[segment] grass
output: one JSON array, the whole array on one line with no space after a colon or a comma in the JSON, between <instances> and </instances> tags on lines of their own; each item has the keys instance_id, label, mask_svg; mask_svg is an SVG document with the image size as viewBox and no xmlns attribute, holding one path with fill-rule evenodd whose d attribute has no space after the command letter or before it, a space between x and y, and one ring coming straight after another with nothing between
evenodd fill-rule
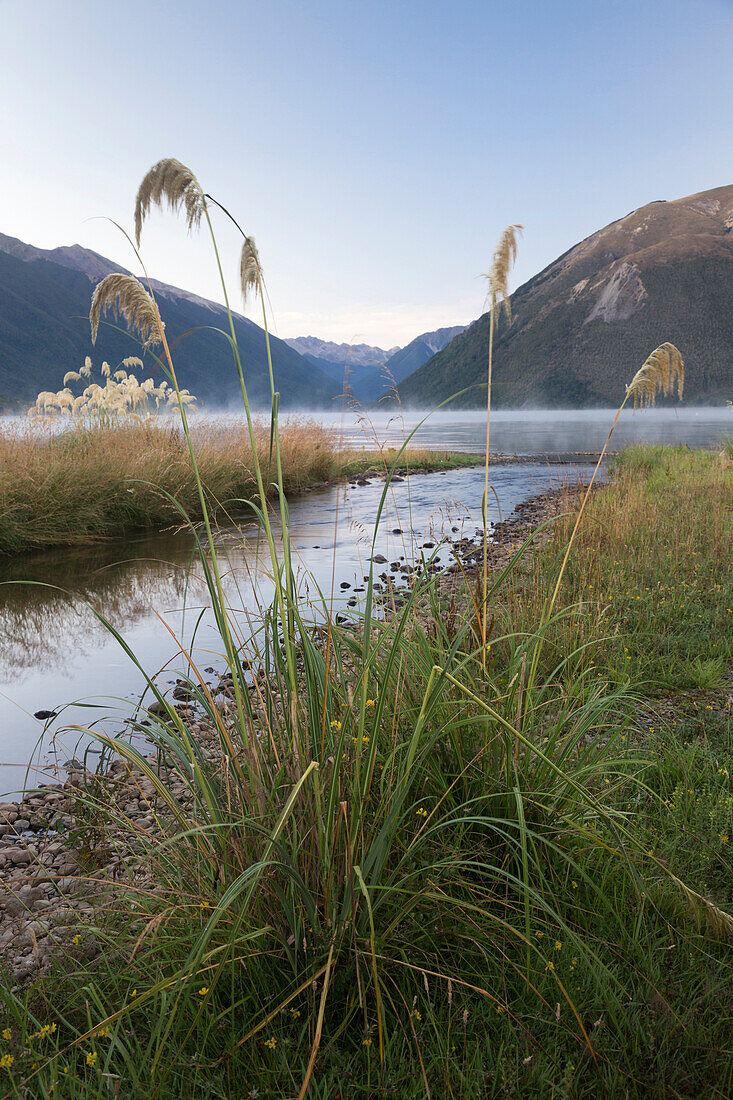
<instances>
[{"instance_id":1,"label":"grass","mask_svg":"<svg viewBox=\"0 0 733 1100\"><path fill-rule=\"evenodd\" d=\"M170 496L195 520L201 516L196 479L178 427L124 421L109 427L78 427L52 435L36 427L0 435L0 553L7 555L59 546L73 546L121 536L132 530L161 528L182 522L179 509ZM367 451L339 453L336 434L311 419L289 419L281 424L280 437L283 483L287 494L324 482L374 469L383 472L391 456ZM193 426L195 450L209 506L221 518L240 513L257 493L249 434L243 424ZM403 457L403 466L412 470L455 467L476 463L474 457L416 450ZM255 423L256 444L268 485L276 476L274 459L270 462L270 425Z\"/></svg>"},{"instance_id":2,"label":"grass","mask_svg":"<svg viewBox=\"0 0 733 1100\"><path fill-rule=\"evenodd\" d=\"M728 679L733 655L733 603L731 599L730 563L733 559L733 465L725 452L647 446L630 448L615 459L612 486L598 490L591 499L564 578L561 601L575 609L555 628L554 652L571 651L591 638L603 639L581 658L585 668L594 660L600 672L620 682L627 678L643 692L690 691L720 688ZM536 560L531 585L517 584L508 613L515 624L536 615L540 590L538 574L549 572L564 550L575 516L571 515L555 529L554 539Z\"/></svg>"},{"instance_id":3,"label":"grass","mask_svg":"<svg viewBox=\"0 0 733 1100\"><path fill-rule=\"evenodd\" d=\"M361 634L333 629L326 722L304 702L300 717L306 757L327 762L300 775L294 802L283 801L292 786L270 751L261 759L277 804L255 812L241 805L222 814L195 783L199 803L168 827L172 847L142 841L156 887L124 896L83 928L81 943L41 981L4 1001L16 1086L36 1061L35 1095L105 1096L111 1079L129 1096L296 1096L308 1070L320 1020L321 1036L307 1095L316 1097L377 1096L728 1096L733 1083L729 1022L733 961L729 944L713 933L704 901L689 900L669 871L724 911L733 911L730 858L733 746L726 682L733 636L733 585L723 563L730 527L711 521L729 492L730 470L705 451L633 449L616 461L615 482L594 494L564 585L561 612L546 629L547 668L529 695L517 689L568 532L563 521L534 560L520 559L495 587L491 669L484 675L458 600L449 609L434 586L397 619L380 623L365 662ZM726 670L716 683L690 689L684 671L704 649L692 585L713 587L710 609ZM657 626L658 599L637 599L641 582L667 570L672 548L677 585L675 663ZM277 691L268 695L268 734L285 753L283 717ZM199 845L213 828L227 843L217 848L220 871L213 880ZM360 708L357 665L367 669L371 705ZM268 647L251 638L243 652L253 663ZM578 561L604 595L590 598ZM210 764L208 797L226 777ZM666 677L650 683L648 673L662 666ZM142 927L150 932L131 957ZM109 1034L81 1038L101 1025ZM278 834L277 856L265 838ZM627 659L644 646L645 660ZM55 1021L57 1032L36 1036Z\"/></svg>"},{"instance_id":4,"label":"grass","mask_svg":"<svg viewBox=\"0 0 733 1100\"><path fill-rule=\"evenodd\" d=\"M38 981L1 988L6 1095L49 1097L402 1097L728 1097L733 1089L730 1031L733 920L726 824L731 799L730 712L724 695L733 619L717 613L731 604L731 578L724 565L730 530L710 517L726 498L731 471L716 458L636 451L618 464L616 483L593 496L577 532L570 518L533 559L527 545L477 587L482 599L448 592L428 570L391 615L376 614L373 565L361 607L333 620L325 600L315 618L298 599L287 529L285 432L279 430L274 380L269 431L254 425L233 323L227 335L241 386L256 490L251 505L267 537L275 593L272 605L247 608L252 632L243 636L225 602L210 520L213 495L202 449L188 425L157 304L131 275L103 279L94 290L93 316L118 308L131 328L162 345L161 367L177 394L192 474L191 512L202 515L199 555L231 680L229 711L216 707L203 672L187 664L189 690L214 734L213 746L165 699L161 683L145 678L162 711L143 728L158 750L155 765L129 740L92 732L107 750L130 764L156 797L156 828L140 828L100 780L77 793L84 812L117 851L123 876L113 884L89 867L106 891ZM266 301L255 245L183 164L166 159L150 169L138 192L137 238L151 206L164 202L214 235L212 216L227 216L243 237L243 291ZM671 658L642 581L656 576L684 621ZM702 614L716 624L718 653L705 646L703 625L690 639L702 566L715 588ZM663 371L663 345L634 377L652 403ZM282 550L274 544L267 499L274 478L282 523ZM393 455L375 521L379 520L402 449ZM693 669L694 693L683 687L681 667ZM676 552L685 539L701 561Z\"/></svg>"}]
</instances>

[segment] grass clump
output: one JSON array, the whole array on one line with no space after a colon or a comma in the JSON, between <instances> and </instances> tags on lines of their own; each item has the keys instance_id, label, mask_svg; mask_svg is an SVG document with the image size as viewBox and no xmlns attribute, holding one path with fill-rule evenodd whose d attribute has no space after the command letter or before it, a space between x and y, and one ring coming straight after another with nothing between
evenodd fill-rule
<instances>
[{"instance_id":1,"label":"grass clump","mask_svg":"<svg viewBox=\"0 0 733 1100\"><path fill-rule=\"evenodd\" d=\"M162 528L182 523L179 505L194 521L202 516L196 477L177 424L168 420L127 418L79 423L54 434L35 424L0 433L0 554L8 555L60 546L77 546L122 536L134 530ZM250 431L245 424L207 422L193 424L192 439L208 507L222 521L242 515L257 492ZM395 455L339 450L337 433L311 419L292 417L280 423L281 464L284 490L288 495L316 485L369 472L384 475ZM475 465L476 457L409 448L401 457L401 473ZM276 477L275 463L270 454L270 426L259 419L253 422L252 435L268 486Z\"/></svg>"},{"instance_id":2,"label":"grass clump","mask_svg":"<svg viewBox=\"0 0 733 1100\"><path fill-rule=\"evenodd\" d=\"M155 797L155 827L134 824L122 803L91 786L77 791L93 821L106 814L105 840L117 848L121 880L98 878L104 900L37 983L2 991L7 1049L0 1063L11 1094L49 1096L292 1097L698 1096L711 1086L729 1093L731 1066L719 1001L732 976L727 898L707 898L647 843L670 778L660 770L657 791L647 780L653 759L636 737L638 702L625 670L597 668L588 653L607 636L604 614L581 615L576 561L595 552L586 542L599 496L585 499L576 524L527 568L528 542L504 568L480 575L473 599L451 598L430 571L417 576L399 608L377 615L372 565L363 602L350 616L332 618L325 598L313 614L298 598L287 527L287 453L273 381L271 424L258 434L232 329L232 356L242 389L254 489L250 498L269 547L274 602L248 610L251 629L245 635L225 602L211 524L213 498L200 443L178 401L193 482L191 511L203 517L196 535L230 685L226 707L217 706L203 672L187 661L183 679L201 720L190 725L150 674L145 681L158 706L143 727L140 713L131 727L151 739L158 755L148 760L135 740L89 732L137 773ZM184 210L190 226L207 225L219 206L180 162L164 160L145 177L138 197L137 236L153 203ZM96 318L117 294L129 325L162 345L162 370L181 395L156 301L143 290L112 276L95 291ZM264 302L261 267L250 237L243 235L242 291ZM396 469L406 461L403 446L388 465L373 537ZM268 497L273 478L283 543L275 547ZM641 370L672 372L672 359L660 348ZM652 400L658 378L646 373L641 396ZM706 881L719 881L712 861Z\"/></svg>"},{"instance_id":3,"label":"grass clump","mask_svg":"<svg viewBox=\"0 0 733 1100\"><path fill-rule=\"evenodd\" d=\"M192 519L202 518L197 480L178 425L154 420L77 426L53 435L36 426L0 434L0 553L9 554L61 545L73 546L122 535L136 529L165 527L182 522L180 508L169 498L173 497ZM193 428L193 443L208 507L225 519L228 514L241 514L256 491L252 444L247 426L206 424ZM339 467L335 435L314 421L294 418L281 426L284 488L289 493L332 478ZM253 427L254 445L266 475L276 476L270 465L270 426L256 421Z\"/></svg>"}]
</instances>

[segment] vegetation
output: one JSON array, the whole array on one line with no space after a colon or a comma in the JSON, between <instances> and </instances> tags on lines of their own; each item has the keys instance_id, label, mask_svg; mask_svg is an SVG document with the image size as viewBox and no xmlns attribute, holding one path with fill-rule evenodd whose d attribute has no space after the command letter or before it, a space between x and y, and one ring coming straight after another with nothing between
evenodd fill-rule
<instances>
[{"instance_id":1,"label":"vegetation","mask_svg":"<svg viewBox=\"0 0 733 1100\"><path fill-rule=\"evenodd\" d=\"M170 421L124 418L113 422L85 421L52 435L41 426L29 425L25 431L8 430L0 434L0 554L12 554L64 545L73 546L118 537L137 529L158 529L183 522L179 504L192 520L202 518L197 483L179 426ZM241 515L256 490L250 435L244 424L195 423L192 432L198 467L209 508L223 520ZM340 452L335 434L313 420L292 417L281 423L281 456L284 491L289 494L318 484L371 471L383 472L395 454L368 451ZM476 457L410 449L400 459L402 471L475 465ZM267 485L275 478L274 468L270 468L270 426L258 420L254 425L254 438Z\"/></svg>"},{"instance_id":2,"label":"vegetation","mask_svg":"<svg viewBox=\"0 0 733 1100\"><path fill-rule=\"evenodd\" d=\"M103 383L93 381L93 365L90 357L86 357L84 365L77 371L68 371L64 377L61 391L42 391L37 397L34 406L27 411L32 420L47 421L67 417L74 421L104 427L123 421L149 419L154 411L177 404L177 396L164 379L157 385L152 377L139 381L134 371L145 366L139 357L126 357L114 371L105 360L99 373ZM193 405L197 399L184 389L181 394L184 405ZM75 395L68 383L80 384L81 392Z\"/></svg>"},{"instance_id":3,"label":"vegetation","mask_svg":"<svg viewBox=\"0 0 733 1100\"><path fill-rule=\"evenodd\" d=\"M690 587L715 564L722 605L733 607L733 583L721 564L731 531L709 522L700 498L720 504L731 474L718 458L681 453L636 451L620 465L617 484L583 500L583 507L534 559L528 542L476 589L450 591L429 571L416 578L401 607L375 616L372 573L361 609L335 620L325 603L313 620L296 598L286 523L284 448L275 392L266 458L274 467L285 545L274 548L263 453L252 425L256 507L272 553L274 604L259 609L250 638L236 637L222 593L203 477L183 402L180 411L204 522L200 550L231 681L228 715L215 705L202 670L188 667L188 689L218 735L213 756L151 678L146 681L161 711L146 728L167 766L156 770L129 741L96 735L106 749L138 767L157 793L159 836L136 826L96 786L79 795L122 836L129 877L114 885L70 953L35 985L3 990L5 1052L0 1061L11 1094L63 1097L348 1097L730 1096L733 1072L728 1023L733 939L728 848L731 795L731 713L705 667L707 709L674 693L652 699L644 661L619 656L658 630L655 605L639 596L633 555L646 553L643 576ZM136 219L138 232L154 201L185 209L189 226L208 225L214 202L184 165L163 160L142 181ZM659 348L637 373L629 393L650 397L674 373L675 357ZM179 389L155 301L125 283L125 301L141 303L134 326L158 333L172 387ZM667 523L679 517L702 560L664 556L677 543ZM604 596L614 596L613 623L590 596L580 564L589 559ZM720 624L723 663L733 646L732 614ZM686 638L695 602L675 595ZM250 424L247 388L234 338L231 346ZM263 298L259 259L246 284ZM186 799L175 799L170 774L186 787ZM484 599L489 609L486 646L482 641ZM628 545L631 565L617 569ZM110 301L103 283L96 304ZM243 233L248 262L254 245Z\"/></svg>"}]
</instances>

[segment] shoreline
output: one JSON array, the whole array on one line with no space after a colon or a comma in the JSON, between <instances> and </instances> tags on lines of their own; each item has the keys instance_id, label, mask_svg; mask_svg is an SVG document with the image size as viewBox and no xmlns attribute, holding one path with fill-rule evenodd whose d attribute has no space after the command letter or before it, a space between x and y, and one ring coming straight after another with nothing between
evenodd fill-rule
<instances>
[{"instance_id":1,"label":"shoreline","mask_svg":"<svg viewBox=\"0 0 733 1100\"><path fill-rule=\"evenodd\" d=\"M475 468L484 464L484 453L425 449L415 449L407 454L407 458L389 471L387 464L390 459L380 458L380 451L345 451L335 453L334 461L344 467L332 476L312 479L309 483L295 485L287 494L288 499L294 500L314 492L343 485L362 486L377 478L385 482L390 471L392 481L418 475ZM26 541L13 550L7 550L0 542L0 564L51 553L88 547L110 545L128 538L186 528L177 523L171 524L172 515L163 518L156 513L150 523L130 524L123 522L110 533L79 533L72 525L68 527L66 537L33 541ZM498 452L491 455L489 466L494 467L528 464L533 465L568 465L594 463L598 460L598 453L574 452L560 452L548 455L517 455ZM227 519L236 522L239 512L234 512L225 519L226 509L222 507L220 528L228 526ZM9 514L22 506L15 500ZM194 512L192 518L197 524L201 518ZM156 485L150 485L153 493L161 491ZM37 524L43 526L43 516L38 516ZM134 495L134 489L125 491ZM119 497L119 490L113 495Z\"/></svg>"},{"instance_id":2,"label":"shoreline","mask_svg":"<svg viewBox=\"0 0 733 1100\"><path fill-rule=\"evenodd\" d=\"M67 780L39 785L21 798L0 801L0 952L17 981L42 971L59 951L64 951L98 908L130 889L152 888L139 853L129 846L130 829L112 832L103 828L94 843L94 826L88 824L88 799L113 799L131 823L151 840L164 834L157 824L171 819L162 812L152 783L137 769L118 756L104 773L91 772L76 760L66 761ZM492 568L502 567L512 552L514 541L560 512L562 502L578 489L554 488L520 503L508 518L495 526L492 542ZM205 744L208 763L215 763L220 755L216 727L207 716L198 714L187 701L176 702L174 692L170 702L193 735ZM146 755L174 794L184 800L187 788L170 763L161 762L156 751ZM399 608L400 590L388 580L379 586L375 570L375 598L386 613ZM442 594L455 593L465 578L457 563L437 575ZM223 672L212 691L217 709L225 717L230 712L227 672ZM88 851L98 858L109 856L97 869L83 868L84 854L74 842L75 834L83 834L86 820ZM87 958L95 957L93 937L85 935ZM161 705L153 701L147 713L160 715ZM532 548L533 553L547 539L538 539Z\"/></svg>"}]
</instances>

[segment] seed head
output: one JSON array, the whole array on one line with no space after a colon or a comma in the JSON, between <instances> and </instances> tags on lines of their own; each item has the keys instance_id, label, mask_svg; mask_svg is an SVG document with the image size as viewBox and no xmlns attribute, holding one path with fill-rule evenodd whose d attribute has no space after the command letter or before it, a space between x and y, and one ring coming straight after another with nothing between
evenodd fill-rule
<instances>
[{"instance_id":1,"label":"seed head","mask_svg":"<svg viewBox=\"0 0 733 1100\"><path fill-rule=\"evenodd\" d=\"M240 276L243 301L245 305L250 291L258 292L262 275L262 271L256 246L253 237L245 237L242 248L240 264Z\"/></svg>"},{"instance_id":2,"label":"seed head","mask_svg":"<svg viewBox=\"0 0 733 1100\"><path fill-rule=\"evenodd\" d=\"M503 302L507 317L511 316L510 298L508 287L509 274L515 260L518 248L517 236L524 227L520 224L511 224L505 228L500 238L494 253L491 271L483 275L489 282L489 295L493 312L497 304Z\"/></svg>"},{"instance_id":3,"label":"seed head","mask_svg":"<svg viewBox=\"0 0 733 1100\"><path fill-rule=\"evenodd\" d=\"M177 212L182 208L185 210L188 231L198 228L206 206L203 192L196 178L190 169L174 158L166 158L161 160L150 169L143 179L137 193L135 209L135 233L136 241L139 247L143 223L153 203L159 207L166 199L170 209Z\"/></svg>"},{"instance_id":4,"label":"seed head","mask_svg":"<svg viewBox=\"0 0 733 1100\"><path fill-rule=\"evenodd\" d=\"M118 273L107 275L96 287L92 299L90 318L92 344L96 342L99 322L102 315L109 309L115 318L122 317L130 330L137 333L145 346L149 347L161 342L163 326L155 302L135 277Z\"/></svg>"},{"instance_id":5,"label":"seed head","mask_svg":"<svg viewBox=\"0 0 733 1100\"><path fill-rule=\"evenodd\" d=\"M665 396L672 392L676 381L679 400L682 398L684 381L684 364L681 354L674 344L665 342L653 351L636 374L627 388L627 397L634 396L634 407L654 407L658 390L662 391Z\"/></svg>"}]
</instances>

